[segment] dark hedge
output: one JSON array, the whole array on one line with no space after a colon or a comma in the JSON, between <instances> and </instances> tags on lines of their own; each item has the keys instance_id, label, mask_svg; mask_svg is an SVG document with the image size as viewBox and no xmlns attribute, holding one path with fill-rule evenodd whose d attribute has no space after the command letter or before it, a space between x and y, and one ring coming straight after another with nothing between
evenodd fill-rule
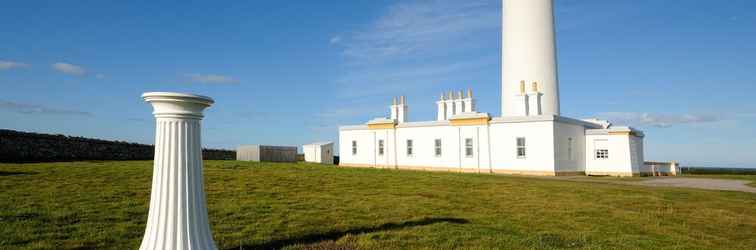
<instances>
[{"instance_id":1,"label":"dark hedge","mask_svg":"<svg viewBox=\"0 0 756 250\"><path fill-rule=\"evenodd\" d=\"M153 160L154 149L153 145L85 138L61 135L43 134L0 129L0 162L47 162L70 161L113 160ZM236 158L235 151L211 149L203 149L203 158L207 160L232 160Z\"/></svg>"}]
</instances>

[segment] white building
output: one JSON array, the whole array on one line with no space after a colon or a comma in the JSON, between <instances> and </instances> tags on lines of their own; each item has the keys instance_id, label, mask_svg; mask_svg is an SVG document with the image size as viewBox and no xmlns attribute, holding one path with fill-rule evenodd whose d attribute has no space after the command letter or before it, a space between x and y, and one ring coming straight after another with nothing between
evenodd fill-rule
<instances>
[{"instance_id":1,"label":"white building","mask_svg":"<svg viewBox=\"0 0 756 250\"><path fill-rule=\"evenodd\" d=\"M408 108L403 96L393 102L390 108L390 118L376 118L362 125L339 127L340 166L449 171L537 175L600 175L631 176L646 175L650 171L643 165L643 133L630 127L612 126L610 122L593 119L581 120L560 116L553 10L553 0L503 0L503 31L501 117L492 117L487 113L476 112L475 102L471 91L442 94L437 104L437 121L408 122Z\"/></svg>"},{"instance_id":2,"label":"white building","mask_svg":"<svg viewBox=\"0 0 756 250\"><path fill-rule=\"evenodd\" d=\"M314 143L306 145L303 145L303 150L305 157L305 162L317 163L324 164L334 164L334 159L333 142L321 142L319 143Z\"/></svg>"}]
</instances>

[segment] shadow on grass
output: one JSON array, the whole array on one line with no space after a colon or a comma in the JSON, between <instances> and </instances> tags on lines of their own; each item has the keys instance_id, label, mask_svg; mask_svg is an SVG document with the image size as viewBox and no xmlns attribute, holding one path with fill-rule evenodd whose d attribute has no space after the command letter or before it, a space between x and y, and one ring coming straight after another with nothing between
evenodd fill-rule
<instances>
[{"instance_id":1,"label":"shadow on grass","mask_svg":"<svg viewBox=\"0 0 756 250\"><path fill-rule=\"evenodd\" d=\"M269 242L253 245L246 245L242 246L241 249L280 249L289 246L299 244L311 244L326 241L335 241L347 235L354 235L377 232L396 230L413 227L429 225L439 223L466 224L470 222L466 219L454 218L425 218L420 220L408 221L400 223L387 223L379 226L371 227L360 227L343 231L332 231L321 233L305 235L295 238L274 240ZM241 248L229 248L228 250L236 250Z\"/></svg>"},{"instance_id":2,"label":"shadow on grass","mask_svg":"<svg viewBox=\"0 0 756 250\"><path fill-rule=\"evenodd\" d=\"M32 175L39 174L36 172L23 172L5 171L0 171L0 177L7 176L17 176Z\"/></svg>"}]
</instances>

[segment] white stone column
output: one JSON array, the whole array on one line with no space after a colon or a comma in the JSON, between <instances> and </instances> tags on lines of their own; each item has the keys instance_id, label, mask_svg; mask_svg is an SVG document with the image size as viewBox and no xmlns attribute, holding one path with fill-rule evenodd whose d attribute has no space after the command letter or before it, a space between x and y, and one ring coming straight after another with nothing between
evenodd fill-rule
<instances>
[{"instance_id":1,"label":"white stone column","mask_svg":"<svg viewBox=\"0 0 756 250\"><path fill-rule=\"evenodd\" d=\"M203 181L203 167L201 145L201 129L200 122L203 117L203 110L214 103L210 97L186 94L161 92L150 92L142 95L145 101L153 106L157 124L153 175L149 214L146 228L140 250L217 249L209 225Z\"/></svg>"}]
</instances>

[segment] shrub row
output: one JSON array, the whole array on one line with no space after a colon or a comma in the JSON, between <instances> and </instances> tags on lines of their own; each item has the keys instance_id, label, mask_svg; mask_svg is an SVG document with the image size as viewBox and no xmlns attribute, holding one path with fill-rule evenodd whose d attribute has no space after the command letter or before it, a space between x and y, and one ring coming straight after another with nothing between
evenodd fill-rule
<instances>
[{"instance_id":1,"label":"shrub row","mask_svg":"<svg viewBox=\"0 0 756 250\"><path fill-rule=\"evenodd\" d=\"M0 129L0 162L46 162L69 161L106 160L151 160L154 156L154 146L150 145L118 141L114 141L59 135L32 133ZM235 151L211 149L203 149L203 158L207 160L235 160Z\"/></svg>"}]
</instances>

